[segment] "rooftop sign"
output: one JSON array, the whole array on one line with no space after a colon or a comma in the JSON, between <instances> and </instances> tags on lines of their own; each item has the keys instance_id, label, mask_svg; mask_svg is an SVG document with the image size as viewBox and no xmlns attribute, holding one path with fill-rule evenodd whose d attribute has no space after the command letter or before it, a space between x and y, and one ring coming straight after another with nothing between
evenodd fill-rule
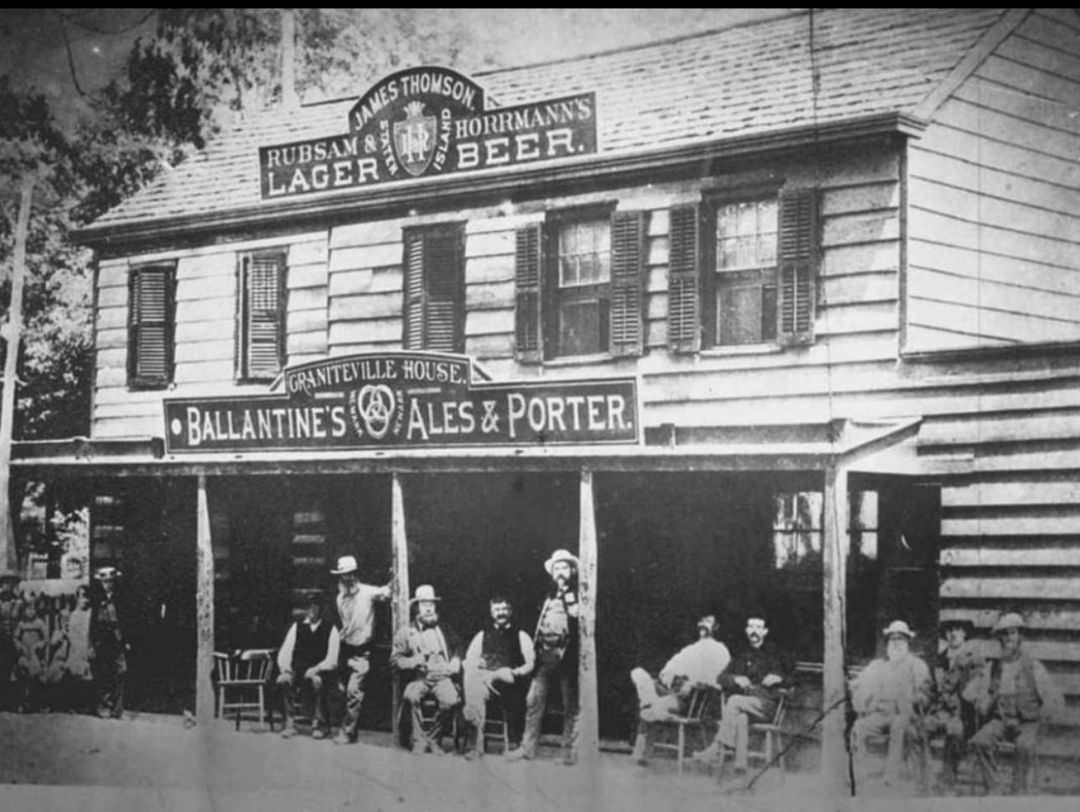
<instances>
[{"instance_id":1,"label":"rooftop sign","mask_svg":"<svg viewBox=\"0 0 1080 812\"><path fill-rule=\"evenodd\" d=\"M284 394L164 400L166 453L280 450L338 450L375 447L437 447L471 445L500 445L636 443L639 437L636 386L634 378L503 383L473 383L469 357L451 354L401 351L339 357L286 369Z\"/></svg>"},{"instance_id":2,"label":"rooftop sign","mask_svg":"<svg viewBox=\"0 0 1080 812\"><path fill-rule=\"evenodd\" d=\"M265 200L459 172L512 165L596 152L595 93L584 93L509 107L486 109L484 91L465 76L446 68L420 67L400 71L376 83L349 111L349 133L259 148L261 194Z\"/></svg>"}]
</instances>

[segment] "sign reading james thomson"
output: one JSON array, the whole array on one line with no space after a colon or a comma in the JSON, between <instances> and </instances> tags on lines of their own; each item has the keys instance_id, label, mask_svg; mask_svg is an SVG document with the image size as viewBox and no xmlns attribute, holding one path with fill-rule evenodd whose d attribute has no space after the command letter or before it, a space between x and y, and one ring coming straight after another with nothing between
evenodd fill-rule
<instances>
[{"instance_id":1,"label":"sign reading james thomson","mask_svg":"<svg viewBox=\"0 0 1080 812\"><path fill-rule=\"evenodd\" d=\"M637 443L639 435L635 379L631 378L505 383L472 383L470 358L451 354L402 351L339 357L289 368L284 375L286 394L164 400L167 453L319 449L323 450L397 446L426 447L461 445L497 445Z\"/></svg>"},{"instance_id":2,"label":"sign reading james thomson","mask_svg":"<svg viewBox=\"0 0 1080 812\"><path fill-rule=\"evenodd\" d=\"M446 68L422 67L400 71L376 83L349 111L349 133L259 148L261 193L265 200L485 168L514 165L596 152L595 93L584 93L515 106L486 109L483 89L464 76Z\"/></svg>"}]
</instances>

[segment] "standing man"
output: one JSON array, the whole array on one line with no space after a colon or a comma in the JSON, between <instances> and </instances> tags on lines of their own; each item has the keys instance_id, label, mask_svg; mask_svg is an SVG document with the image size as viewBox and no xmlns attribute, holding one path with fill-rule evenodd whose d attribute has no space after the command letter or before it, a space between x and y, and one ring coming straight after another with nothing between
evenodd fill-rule
<instances>
[{"instance_id":1,"label":"standing man","mask_svg":"<svg viewBox=\"0 0 1080 812\"><path fill-rule=\"evenodd\" d=\"M1031 657L1024 649L1022 643L1023 619L1018 613L1010 612L1002 615L992 629L1001 644L1001 658L993 662L977 693L976 708L980 718L986 720L971 740L988 786L992 780L991 754L995 745L1002 740L1014 742L1016 749L1016 764L1013 773L1012 793L1025 793L1028 785L1028 772L1033 760L1040 724L1051 722L1059 714L1064 700L1041 662Z\"/></svg>"},{"instance_id":2,"label":"standing man","mask_svg":"<svg viewBox=\"0 0 1080 812\"><path fill-rule=\"evenodd\" d=\"M781 697L781 692L790 678L790 665L787 658L778 651L773 641L767 641L768 630L764 613L750 613L747 618L745 630L747 641L735 655L729 667L719 678L719 683L727 695L716 737L710 746L696 756L698 760L711 761L723 755L721 747L734 749L734 767L736 772L745 772L748 766L749 720L772 721Z\"/></svg>"},{"instance_id":3,"label":"standing man","mask_svg":"<svg viewBox=\"0 0 1080 812\"><path fill-rule=\"evenodd\" d=\"M18 574L8 570L0 571L0 711L8 709L13 703L13 692L11 682L11 677L17 658L14 642L14 631L19 619L20 601L16 592L20 579Z\"/></svg>"},{"instance_id":4,"label":"standing man","mask_svg":"<svg viewBox=\"0 0 1080 812\"><path fill-rule=\"evenodd\" d=\"M97 699L97 715L101 718L118 718L122 716L125 684L128 667L126 656L129 647L125 640L118 604L117 583L120 573L115 567L105 566L97 569L91 587L90 654L91 669L95 683Z\"/></svg>"},{"instance_id":5,"label":"standing man","mask_svg":"<svg viewBox=\"0 0 1080 812\"><path fill-rule=\"evenodd\" d=\"M417 606L416 617L395 638L391 655L391 666L404 673L407 683L401 698L411 710L411 747L414 754L429 752L439 755L444 754L440 742L450 716L462 700L456 680L461 670L461 642L453 630L440 622L437 605L440 599L431 585L421 585L416 588L412 602ZM438 704L438 717L432 731L426 735L422 728L420 706L426 696L433 696Z\"/></svg>"},{"instance_id":6,"label":"standing man","mask_svg":"<svg viewBox=\"0 0 1080 812\"><path fill-rule=\"evenodd\" d=\"M325 680L339 665L340 638L337 628L324 617L323 598L314 595L308 602L304 617L290 627L277 655L279 674L277 681L282 693L285 721L282 738L290 738L296 735L295 719L297 706L302 702L304 693L309 693L314 709L312 739L324 739L329 733L330 727Z\"/></svg>"},{"instance_id":7,"label":"standing man","mask_svg":"<svg viewBox=\"0 0 1080 812\"><path fill-rule=\"evenodd\" d=\"M919 719L928 706L932 689L932 682L929 668L923 660L910 652L910 640L915 637L905 621L895 620L883 632L886 639L886 656L872 661L852 684L852 700L857 716L851 731L852 753L858 758L865 754L866 739L870 734L887 733L889 738L884 775L885 785L896 785L899 781L906 742L919 739Z\"/></svg>"},{"instance_id":8,"label":"standing man","mask_svg":"<svg viewBox=\"0 0 1080 812\"><path fill-rule=\"evenodd\" d=\"M551 682L557 681L561 691L564 715L563 740L563 763L569 766L576 763L579 713L578 690L579 645L577 580L578 558L565 549L557 549L543 565L554 583L548 597L541 608L536 631L534 635L537 663L527 695L525 729L521 747L508 753L508 760L532 759L535 755Z\"/></svg>"},{"instance_id":9,"label":"standing man","mask_svg":"<svg viewBox=\"0 0 1080 812\"><path fill-rule=\"evenodd\" d=\"M336 601L340 624L340 648L339 669L346 696L346 710L341 729L334 742L338 744L354 743L358 738L359 716L363 701L366 676L370 670L370 656L373 646L374 602L389 600L391 593L391 585L377 587L359 582L357 574L358 565L354 555L338 557L337 567L330 572L339 578L338 592Z\"/></svg>"},{"instance_id":10,"label":"standing man","mask_svg":"<svg viewBox=\"0 0 1080 812\"><path fill-rule=\"evenodd\" d=\"M508 737L511 748L520 746L525 712L525 680L533 671L535 664L534 644L529 635L512 622L512 603L502 594L494 594L490 599L489 606L492 624L474 636L465 655L464 670L465 705L463 714L466 723L468 740L466 758L470 760L480 756L483 751L481 739L486 721L486 702L499 696L508 728Z\"/></svg>"},{"instance_id":11,"label":"standing man","mask_svg":"<svg viewBox=\"0 0 1080 812\"><path fill-rule=\"evenodd\" d=\"M967 639L974 629L974 624L969 620L953 618L941 622L940 628L947 645L938 655L934 671L937 693L933 710L927 721L927 733L945 732L942 783L948 787L955 785L959 763L964 754L967 740L975 733L976 723L972 692L986 664L977 641Z\"/></svg>"}]
</instances>

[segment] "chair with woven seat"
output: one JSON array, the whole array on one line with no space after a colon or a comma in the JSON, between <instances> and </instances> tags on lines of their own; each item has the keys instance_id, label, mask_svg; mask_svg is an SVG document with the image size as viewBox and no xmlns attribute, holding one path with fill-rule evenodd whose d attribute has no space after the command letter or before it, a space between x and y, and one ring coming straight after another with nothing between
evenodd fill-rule
<instances>
[{"instance_id":1,"label":"chair with woven seat","mask_svg":"<svg viewBox=\"0 0 1080 812\"><path fill-rule=\"evenodd\" d=\"M235 713L236 729L240 726L241 719L246 711L256 711L259 725L266 724L273 730L273 707L267 703L267 691L274 662L275 649L248 649L231 653L213 652L218 699L217 718L227 718L230 713Z\"/></svg>"},{"instance_id":2,"label":"chair with woven seat","mask_svg":"<svg viewBox=\"0 0 1080 812\"><path fill-rule=\"evenodd\" d=\"M651 740L651 749L673 751L676 755L676 766L678 774L682 775L684 762L688 756L687 749L688 731L701 741L701 749L707 748L709 737L706 729L710 711L718 703L722 707L722 693L717 689L709 687L698 687L692 691L685 715L671 715L667 718L649 721L639 720L639 726L651 726L663 729L674 729L676 733L674 742Z\"/></svg>"}]
</instances>

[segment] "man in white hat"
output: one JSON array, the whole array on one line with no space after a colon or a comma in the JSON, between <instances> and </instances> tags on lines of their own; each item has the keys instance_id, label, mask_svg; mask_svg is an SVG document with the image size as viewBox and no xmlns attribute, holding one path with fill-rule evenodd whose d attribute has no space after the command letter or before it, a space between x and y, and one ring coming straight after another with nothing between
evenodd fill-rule
<instances>
[{"instance_id":1,"label":"man in white hat","mask_svg":"<svg viewBox=\"0 0 1080 812\"><path fill-rule=\"evenodd\" d=\"M557 549L543 565L552 580L552 589L541 608L534 639L536 666L526 699L525 727L521 747L507 753L508 760L535 758L542 719L545 711L550 685L555 681L559 683L563 706L564 722L562 742L564 765L576 764L579 708L578 697L578 673L579 649L577 580L578 558L565 549Z\"/></svg>"},{"instance_id":2,"label":"man in white hat","mask_svg":"<svg viewBox=\"0 0 1080 812\"><path fill-rule=\"evenodd\" d=\"M411 603L416 605L415 617L395 638L390 659L392 666L402 672L407 682L401 698L411 710L411 747L413 753L420 754L427 752L442 754L441 739L448 726L450 715L461 702L457 679L461 670L462 643L453 630L441 622L438 611L439 598L431 585L417 586ZM422 699L432 695L438 703L438 718L432 730L426 734L422 727L420 709Z\"/></svg>"},{"instance_id":3,"label":"man in white hat","mask_svg":"<svg viewBox=\"0 0 1080 812\"><path fill-rule=\"evenodd\" d=\"M336 568L330 571L339 581L336 602L340 625L340 672L346 695L346 711L340 732L334 741L339 744L354 743L358 736L359 718L364 696L365 679L370 670L370 656L373 646L374 602L388 600L391 596L391 585L375 586L359 582L357 574L358 566L355 556L347 555L338 558Z\"/></svg>"},{"instance_id":4,"label":"man in white hat","mask_svg":"<svg viewBox=\"0 0 1080 812\"><path fill-rule=\"evenodd\" d=\"M1000 618L992 629L1001 646L1001 658L993 661L976 695L976 709L980 719L986 720L973 737L971 742L988 786L992 786L993 774L990 757L997 742L1004 740L1014 742L1016 747L1016 762L1011 790L1015 793L1026 792L1040 724L1049 723L1058 715L1063 705L1063 697L1051 680L1043 664L1029 655L1022 645L1023 618L1016 612L1006 612Z\"/></svg>"},{"instance_id":5,"label":"man in white hat","mask_svg":"<svg viewBox=\"0 0 1080 812\"><path fill-rule=\"evenodd\" d=\"M126 656L129 647L125 639L122 612L120 608L116 584L121 573L113 566L103 566L96 570L91 586L90 646L89 653L97 697L97 715L102 718L118 718L122 716L125 685L128 666Z\"/></svg>"},{"instance_id":6,"label":"man in white hat","mask_svg":"<svg viewBox=\"0 0 1080 812\"><path fill-rule=\"evenodd\" d=\"M858 716L851 730L852 750L858 764L865 752L867 736L888 733L889 739L884 775L885 785L899 784L906 743L913 744L919 740L919 719L928 707L932 691L931 672L924 661L910 652L910 642L915 636L905 621L893 620L883 632L886 642L886 656L872 661L852 684L852 703Z\"/></svg>"}]
</instances>

